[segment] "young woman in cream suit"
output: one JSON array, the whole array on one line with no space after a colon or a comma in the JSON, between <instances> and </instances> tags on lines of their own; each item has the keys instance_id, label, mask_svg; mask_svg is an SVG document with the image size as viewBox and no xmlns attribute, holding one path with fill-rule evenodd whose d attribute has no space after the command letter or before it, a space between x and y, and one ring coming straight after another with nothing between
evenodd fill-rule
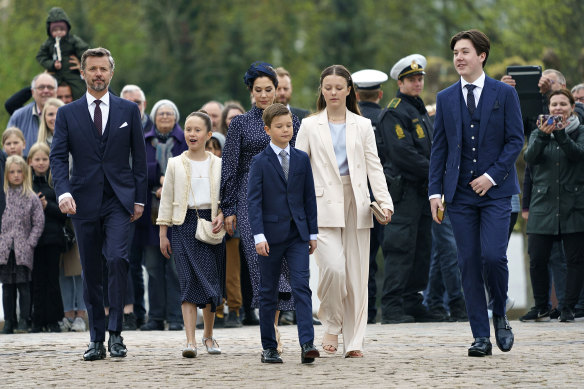
<instances>
[{"instance_id":1,"label":"young woman in cream suit","mask_svg":"<svg viewBox=\"0 0 584 389\"><path fill-rule=\"evenodd\" d=\"M296 148L307 152L310 158L314 177L318 214L318 245L314 255L320 270L317 294L321 302L318 315L325 329L322 345L325 352L336 353L338 346L338 335L343 334L344 357L361 358L367 318L368 278L370 229L373 225L367 181L368 178L375 198L385 213L385 220L378 220L382 224L390 223L393 205L378 156L373 129L370 120L360 116L352 80L349 71L341 65L333 65L323 71L320 78L319 97L317 103L317 113L303 120L296 141Z\"/></svg>"}]
</instances>

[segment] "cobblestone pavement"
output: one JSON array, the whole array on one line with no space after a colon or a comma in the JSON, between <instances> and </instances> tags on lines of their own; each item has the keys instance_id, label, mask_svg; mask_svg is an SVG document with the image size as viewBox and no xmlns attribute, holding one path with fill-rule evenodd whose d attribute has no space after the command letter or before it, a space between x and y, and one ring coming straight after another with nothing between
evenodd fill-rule
<instances>
[{"instance_id":1,"label":"cobblestone pavement","mask_svg":"<svg viewBox=\"0 0 584 389\"><path fill-rule=\"evenodd\" d=\"M510 353L502 353L495 346L491 358L467 358L467 350L472 340L468 323L442 323L387 325L368 325L364 359L344 359L339 352L333 356L325 354L312 365L301 365L296 326L280 326L284 344L283 365L260 364L260 339L258 326L235 329L217 329L214 334L223 350L223 355L208 355L200 345L197 359L185 359L180 356L185 337L183 332L127 332L123 334L129 351L127 359L113 360L108 357L104 361L84 362L81 358L88 340L88 333L30 334L0 335L0 386L5 387L59 387L78 388L143 387L205 387L228 388L233 387L286 388L290 387L413 388L525 387L548 388L584 388L584 322L566 323L524 323L512 321L516 344ZM323 326L315 326L317 345L323 336ZM203 331L197 331L199 343Z\"/></svg>"}]
</instances>

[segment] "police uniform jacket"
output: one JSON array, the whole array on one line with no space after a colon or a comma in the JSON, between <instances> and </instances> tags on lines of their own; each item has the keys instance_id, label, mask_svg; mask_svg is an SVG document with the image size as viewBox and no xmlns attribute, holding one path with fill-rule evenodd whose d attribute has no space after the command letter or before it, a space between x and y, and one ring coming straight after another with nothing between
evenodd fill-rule
<instances>
[{"instance_id":1,"label":"police uniform jacket","mask_svg":"<svg viewBox=\"0 0 584 389\"><path fill-rule=\"evenodd\" d=\"M379 153L384 165L385 174L393 178L400 176L405 180L416 185L425 185L428 176L432 139L432 125L422 100L398 92L396 98L392 99L385 110L380 114L376 134L378 141Z\"/></svg>"}]
</instances>

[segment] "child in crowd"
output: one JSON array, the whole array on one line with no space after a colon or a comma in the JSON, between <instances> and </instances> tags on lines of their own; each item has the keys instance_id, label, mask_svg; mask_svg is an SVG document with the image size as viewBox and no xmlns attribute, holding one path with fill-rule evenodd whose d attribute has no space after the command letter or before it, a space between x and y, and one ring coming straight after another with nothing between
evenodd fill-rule
<instances>
[{"instance_id":1,"label":"child in crowd","mask_svg":"<svg viewBox=\"0 0 584 389\"><path fill-rule=\"evenodd\" d=\"M25 138L22 132L19 128L15 127L8 127L4 132L2 136L2 146L5 152L7 157L14 155L23 156L24 149L26 148L26 143Z\"/></svg>"},{"instance_id":2,"label":"child in crowd","mask_svg":"<svg viewBox=\"0 0 584 389\"><path fill-rule=\"evenodd\" d=\"M65 104L60 100L55 98L49 98L45 103L42 113L38 133L37 142L41 143L45 143L50 147L51 146L54 133L54 129L56 118L58 108Z\"/></svg>"},{"instance_id":3,"label":"child in crowd","mask_svg":"<svg viewBox=\"0 0 584 389\"><path fill-rule=\"evenodd\" d=\"M221 145L218 139L214 137L211 137L206 143L205 150L210 152L217 156L217 157L221 157L222 154L222 150Z\"/></svg>"},{"instance_id":4,"label":"child in crowd","mask_svg":"<svg viewBox=\"0 0 584 389\"><path fill-rule=\"evenodd\" d=\"M162 191L157 223L160 227L160 248L163 255L169 259L172 253L175 260L181 292L182 311L187 340L187 344L181 353L184 358L194 358L197 354L195 334L197 307L202 308L204 325L202 342L209 354L220 354L221 350L213 335L213 326L216 309L224 297L225 271L225 241L215 245L195 239L199 218L212 222L212 232L214 236L224 234L222 210L218 209L221 171L221 159L209 152L204 151L206 143L211 137L212 123L210 117L203 111L190 113L185 122L184 135L189 149L180 155L169 159ZM169 225L172 227L172 245L167 235Z\"/></svg>"},{"instance_id":5,"label":"child in crowd","mask_svg":"<svg viewBox=\"0 0 584 389\"><path fill-rule=\"evenodd\" d=\"M286 106L277 103L265 108L263 115L264 128L271 140L269 146L253 158L250 170L248 189L248 214L257 252L261 257L259 261L260 275L260 327L263 352L261 358L262 363L282 363L277 347L277 338L274 322L278 298L278 286L283 258L286 258L290 272L290 282L295 303L299 340L301 347L301 363L312 363L320 354L313 344L314 338L311 292L309 285L309 254L313 254L317 244L317 206L312 171L308 155L304 152L291 147L289 143L294 133L292 115Z\"/></svg>"},{"instance_id":6,"label":"child in crowd","mask_svg":"<svg viewBox=\"0 0 584 389\"><path fill-rule=\"evenodd\" d=\"M49 167L49 148L44 142L34 144L28 152L28 163L32 170L32 183L34 192L39 196L44 212L45 220L44 229L35 249L32 274L32 332L41 332L43 328L50 332L62 332L58 322L63 316L63 306L59 282L59 264L61 252L64 251L65 244L63 231L66 215L60 211L52 184Z\"/></svg>"},{"instance_id":7,"label":"child in crowd","mask_svg":"<svg viewBox=\"0 0 584 389\"><path fill-rule=\"evenodd\" d=\"M19 296L20 317L17 330L21 332L28 332L31 309L31 289L30 285L34 248L43 230L44 224L44 216L41 201L32 189L29 167L22 157L17 155L12 155L7 158L5 167L4 184L4 191L6 195L6 205L2 217L2 224L0 234L0 283L2 283L3 303L5 322L3 333L9 334L14 332L17 321L16 314L17 292Z\"/></svg>"},{"instance_id":8,"label":"child in crowd","mask_svg":"<svg viewBox=\"0 0 584 389\"><path fill-rule=\"evenodd\" d=\"M65 82L70 86L73 95L73 99L78 99L85 93L86 89L85 83L81 78L78 67L78 63L84 51L88 49L89 45L76 35L70 33L71 27L69 19L64 10L55 6L49 12L46 23L48 38L41 46L36 57L37 61L47 70L52 73L59 83Z\"/></svg>"}]
</instances>

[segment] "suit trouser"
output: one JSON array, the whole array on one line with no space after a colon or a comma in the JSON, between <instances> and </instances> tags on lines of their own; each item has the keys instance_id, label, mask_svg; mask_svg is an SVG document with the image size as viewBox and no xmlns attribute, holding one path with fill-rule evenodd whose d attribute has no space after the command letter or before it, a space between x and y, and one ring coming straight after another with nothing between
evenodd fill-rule
<instances>
[{"instance_id":1,"label":"suit trouser","mask_svg":"<svg viewBox=\"0 0 584 389\"><path fill-rule=\"evenodd\" d=\"M321 302L318 316L324 327L325 333L332 334L343 334L344 353L355 350L363 350L363 345L367 322L369 259L370 228L357 229L357 218L355 201L349 176L342 176L344 201L345 227L319 227L318 242L315 256L319 269L319 283L317 294Z\"/></svg>"},{"instance_id":2,"label":"suit trouser","mask_svg":"<svg viewBox=\"0 0 584 389\"><path fill-rule=\"evenodd\" d=\"M384 232L383 250L385 263L383 292L381 302L383 319L388 319L398 315L410 312L417 312L419 307L424 302L421 293L427 287L430 267L432 236L431 231L432 222L428 196L420 191L418 187L410 184L405 184L403 197L398 201L394 203L395 213L390 224L385 227Z\"/></svg>"},{"instance_id":3,"label":"suit trouser","mask_svg":"<svg viewBox=\"0 0 584 389\"><path fill-rule=\"evenodd\" d=\"M510 197L495 199L477 196L470 188L463 188L459 186L452 203L447 204L449 214L458 250L458 264L460 269L463 288L466 301L466 306L473 337L490 337L490 331L485 290L485 283L493 301L493 314L504 317L507 297L508 283L508 272L506 252L508 243L508 228L511 210Z\"/></svg>"},{"instance_id":4,"label":"suit trouser","mask_svg":"<svg viewBox=\"0 0 584 389\"><path fill-rule=\"evenodd\" d=\"M295 301L298 335L300 345L308 342L312 343L314 339L314 331L312 321L312 294L309 284L310 273L309 266L309 249L308 242L301 239L294 222L292 222L288 238L282 243L269 245L269 255L266 257L257 255L260 272L260 288L259 303L261 340L263 349L277 349L277 344L274 325L274 319L278 302L279 290L278 286L281 272L282 261L285 256L289 265L291 291Z\"/></svg>"},{"instance_id":5,"label":"suit trouser","mask_svg":"<svg viewBox=\"0 0 584 389\"><path fill-rule=\"evenodd\" d=\"M584 232L578 232L556 235L528 234L528 250L530 257L530 273L532 284L534 298L536 307L543 310L548 308L549 294L550 289L549 284L550 279L548 269L548 265L553 243L558 240L562 241L566 255L567 265L566 285L556 285L557 290L563 288L565 291L563 304L573 310L580 295L584 278Z\"/></svg>"},{"instance_id":6,"label":"suit trouser","mask_svg":"<svg viewBox=\"0 0 584 389\"><path fill-rule=\"evenodd\" d=\"M235 311L239 316L239 310L242 305L241 274L241 261L239 248L240 244L240 238L226 237L226 275L225 286L227 298L227 303L230 312ZM223 303L217 307L217 312L223 313L224 307Z\"/></svg>"},{"instance_id":7,"label":"suit trouser","mask_svg":"<svg viewBox=\"0 0 584 389\"><path fill-rule=\"evenodd\" d=\"M128 236L130 232L130 215L115 196L104 196L99 217L92 219L85 219L73 218L73 223L78 243L81 260L84 295L84 299L88 315L90 335L90 340L94 342L105 342L105 320L102 271L102 252L107 262L108 274L108 290L110 306L108 331L122 331L124 299L129 265L128 252Z\"/></svg>"}]
</instances>

